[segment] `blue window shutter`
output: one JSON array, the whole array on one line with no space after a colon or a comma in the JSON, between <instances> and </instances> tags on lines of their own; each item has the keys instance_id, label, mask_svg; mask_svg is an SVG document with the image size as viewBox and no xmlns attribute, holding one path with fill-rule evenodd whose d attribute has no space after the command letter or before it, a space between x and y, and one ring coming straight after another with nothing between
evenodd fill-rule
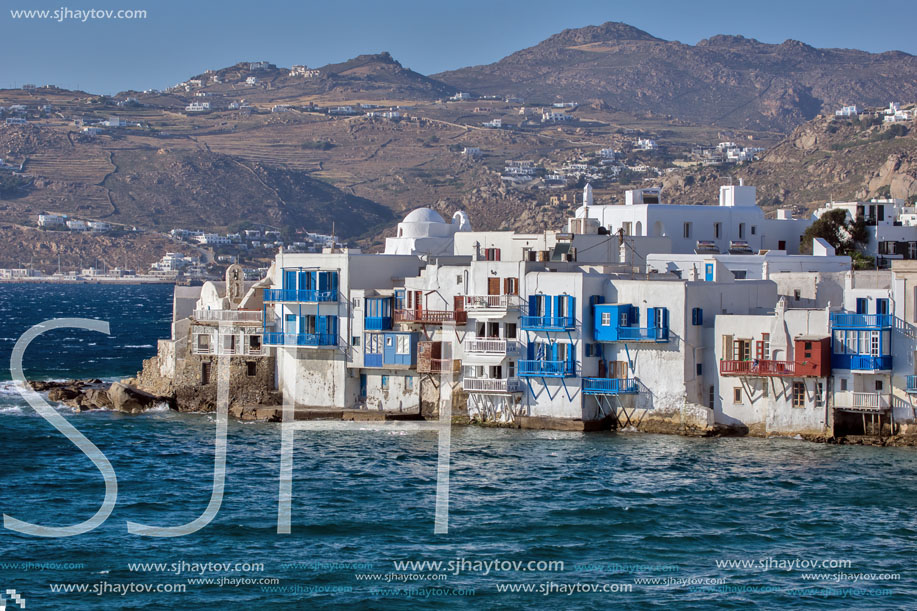
<instances>
[{"instance_id":1,"label":"blue window shutter","mask_svg":"<svg viewBox=\"0 0 917 611\"><path fill-rule=\"evenodd\" d=\"M326 316L316 316L316 334L322 334L326 333Z\"/></svg>"},{"instance_id":2,"label":"blue window shutter","mask_svg":"<svg viewBox=\"0 0 917 611\"><path fill-rule=\"evenodd\" d=\"M568 344L567 353L568 371L574 371L575 369L576 356L575 351L575 345L571 343L572 344Z\"/></svg>"},{"instance_id":3,"label":"blue window shutter","mask_svg":"<svg viewBox=\"0 0 917 611\"><path fill-rule=\"evenodd\" d=\"M573 296L567 296L568 303L567 314L570 320L576 320L576 298Z\"/></svg>"},{"instance_id":4,"label":"blue window shutter","mask_svg":"<svg viewBox=\"0 0 917 611\"><path fill-rule=\"evenodd\" d=\"M538 296L534 295L530 295L528 298L528 315L533 316L539 316L538 307Z\"/></svg>"},{"instance_id":5,"label":"blue window shutter","mask_svg":"<svg viewBox=\"0 0 917 611\"><path fill-rule=\"evenodd\" d=\"M551 356L550 360L557 361L558 359L558 351L557 344L556 342L551 344Z\"/></svg>"},{"instance_id":6,"label":"blue window shutter","mask_svg":"<svg viewBox=\"0 0 917 611\"><path fill-rule=\"evenodd\" d=\"M656 328L656 308L647 308L647 328L651 329Z\"/></svg>"},{"instance_id":7,"label":"blue window shutter","mask_svg":"<svg viewBox=\"0 0 917 611\"><path fill-rule=\"evenodd\" d=\"M297 272L294 270L284 270L282 284L282 288L286 290L292 290L297 288L296 283Z\"/></svg>"},{"instance_id":8,"label":"blue window shutter","mask_svg":"<svg viewBox=\"0 0 917 611\"><path fill-rule=\"evenodd\" d=\"M535 358L535 346L532 342L527 345L527 359L530 360L534 360Z\"/></svg>"},{"instance_id":9,"label":"blue window shutter","mask_svg":"<svg viewBox=\"0 0 917 611\"><path fill-rule=\"evenodd\" d=\"M338 290L339 282L339 273L336 271L331 272L331 291L336 294Z\"/></svg>"},{"instance_id":10,"label":"blue window shutter","mask_svg":"<svg viewBox=\"0 0 917 611\"><path fill-rule=\"evenodd\" d=\"M337 328L338 316L329 316L329 333L333 335L337 335Z\"/></svg>"},{"instance_id":11,"label":"blue window shutter","mask_svg":"<svg viewBox=\"0 0 917 611\"><path fill-rule=\"evenodd\" d=\"M592 355L592 348L593 348L592 344L587 343L585 347L585 356L587 357L591 357Z\"/></svg>"},{"instance_id":12,"label":"blue window shutter","mask_svg":"<svg viewBox=\"0 0 917 611\"><path fill-rule=\"evenodd\" d=\"M857 298L856 303L856 314L868 314L868 303L867 299L863 298Z\"/></svg>"}]
</instances>

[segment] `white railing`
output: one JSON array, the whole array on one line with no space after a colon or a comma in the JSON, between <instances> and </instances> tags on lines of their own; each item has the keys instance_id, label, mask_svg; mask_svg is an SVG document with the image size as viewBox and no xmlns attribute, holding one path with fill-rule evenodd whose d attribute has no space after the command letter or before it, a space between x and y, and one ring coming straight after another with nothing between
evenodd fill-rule
<instances>
[{"instance_id":1,"label":"white railing","mask_svg":"<svg viewBox=\"0 0 917 611\"><path fill-rule=\"evenodd\" d=\"M482 392L505 393L522 392L522 384L520 380L516 378L499 379L485 378L464 378L463 383L463 389L467 392Z\"/></svg>"},{"instance_id":2,"label":"white railing","mask_svg":"<svg viewBox=\"0 0 917 611\"><path fill-rule=\"evenodd\" d=\"M483 310L504 310L514 308L519 308L522 304L522 300L520 296L516 295L469 295L465 297L465 308L470 311Z\"/></svg>"},{"instance_id":3,"label":"white railing","mask_svg":"<svg viewBox=\"0 0 917 611\"><path fill-rule=\"evenodd\" d=\"M520 346L518 342L514 340L475 338L466 341L464 345L464 350L467 355L495 355L495 356L520 354Z\"/></svg>"},{"instance_id":4,"label":"white railing","mask_svg":"<svg viewBox=\"0 0 917 611\"><path fill-rule=\"evenodd\" d=\"M251 310L194 310L193 318L199 321L216 322L256 322L260 323L262 320L262 312Z\"/></svg>"},{"instance_id":5,"label":"white railing","mask_svg":"<svg viewBox=\"0 0 917 611\"><path fill-rule=\"evenodd\" d=\"M889 405L889 395L884 393L864 392L841 392L836 394L835 399L835 407L863 411L874 411L878 412L888 409Z\"/></svg>"},{"instance_id":6,"label":"white railing","mask_svg":"<svg viewBox=\"0 0 917 611\"><path fill-rule=\"evenodd\" d=\"M236 340L234 345L225 345L227 335L223 335L218 338L215 334L207 335L203 334L195 336L192 342L192 353L196 355L239 356L262 356L268 354L267 350L263 343L259 341L259 346L253 347L250 342L251 335L236 335ZM208 345L200 345L198 338L202 336L210 337L210 341Z\"/></svg>"}]
</instances>

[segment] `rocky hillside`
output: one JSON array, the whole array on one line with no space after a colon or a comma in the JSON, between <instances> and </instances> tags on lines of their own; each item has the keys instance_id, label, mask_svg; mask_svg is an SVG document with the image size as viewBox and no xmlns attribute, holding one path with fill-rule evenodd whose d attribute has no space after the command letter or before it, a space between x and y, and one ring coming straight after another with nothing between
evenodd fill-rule
<instances>
[{"instance_id":1,"label":"rocky hillside","mask_svg":"<svg viewBox=\"0 0 917 611\"><path fill-rule=\"evenodd\" d=\"M913 200L917 195L917 121L884 125L878 118L843 120L821 116L798 127L781 142L766 153L760 161L727 168L686 169L671 174L662 181L668 200L682 202L713 203L717 200L718 186L731 180L744 179L745 183L757 186L759 203L766 208L797 207L802 210L810 210L828 201L861 200L874 197L893 197Z\"/></svg>"},{"instance_id":2,"label":"rocky hillside","mask_svg":"<svg viewBox=\"0 0 917 611\"><path fill-rule=\"evenodd\" d=\"M792 39L779 44L768 44L739 36L716 36L693 45L663 40L626 24L609 22L602 25L566 30L530 48L519 51L495 63L436 74L432 77L468 91L484 94L513 94L534 102L587 101L599 102L614 110L668 115L690 121L726 127L770 129L785 132L817 115L847 104L884 105L892 100L917 100L917 57L898 51L875 54L849 49L818 49Z\"/></svg>"}]
</instances>

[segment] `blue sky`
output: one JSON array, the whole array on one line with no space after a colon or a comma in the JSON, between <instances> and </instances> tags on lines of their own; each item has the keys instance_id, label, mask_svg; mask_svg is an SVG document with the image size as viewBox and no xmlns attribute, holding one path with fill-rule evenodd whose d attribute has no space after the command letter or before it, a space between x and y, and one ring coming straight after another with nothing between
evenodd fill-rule
<instances>
[{"instance_id":1,"label":"blue sky","mask_svg":"<svg viewBox=\"0 0 917 611\"><path fill-rule=\"evenodd\" d=\"M624 21L659 37L691 44L715 34L738 34L777 44L790 37L820 47L846 47L878 52L895 49L917 55L917 37L913 36L914 19L889 19L885 12L858 1L836 0L697 1L537 0L378 0L371 2L257 0L210 2L166 0L4 0L0 21L3 61L0 70L0 87L19 86L24 83L50 84L108 94L127 89L163 88L209 68L220 68L244 60L264 59L285 67L295 63L316 66L344 60L362 53L388 51L406 66L426 74L468 65L489 63L565 29L612 21ZM13 19L9 11L24 9L145 9L147 19L70 21Z\"/></svg>"}]
</instances>

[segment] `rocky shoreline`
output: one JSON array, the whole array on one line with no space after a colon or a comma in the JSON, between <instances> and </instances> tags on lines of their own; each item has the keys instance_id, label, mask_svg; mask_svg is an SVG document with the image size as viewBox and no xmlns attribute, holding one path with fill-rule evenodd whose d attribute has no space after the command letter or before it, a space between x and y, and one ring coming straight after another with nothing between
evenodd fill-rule
<instances>
[{"instance_id":1,"label":"rocky shoreline","mask_svg":"<svg viewBox=\"0 0 917 611\"><path fill-rule=\"evenodd\" d=\"M79 411L105 409L131 414L138 414L163 404L176 411L214 411L180 409L175 397L158 395L144 391L131 384L131 379L110 383L97 379L53 381L29 381L32 390L47 393L49 401L60 403ZM580 421L525 417L509 423L486 423L471 419L462 413L453 417L453 425L493 427L532 430L561 430L585 432L614 429L612 422L593 423ZM832 435L797 435L793 438L810 442L834 445L868 445L880 447L917 447L917 434L882 436L834 436ZM659 421L654 421L652 426L634 429L644 433L666 434L690 437L782 437L777 435L760 435L743 428L717 426L705 428L672 426L661 426ZM243 407L235 406L228 411L231 417L244 421L280 422L280 407L276 405L255 405ZM357 410L340 410L329 412L324 410L325 415L338 415L335 419L363 420L350 413Z\"/></svg>"},{"instance_id":2,"label":"rocky shoreline","mask_svg":"<svg viewBox=\"0 0 917 611\"><path fill-rule=\"evenodd\" d=\"M164 403L173 408L175 403L171 397L158 396L144 391L123 382L106 383L99 379L69 380L64 382L46 381L30 381L29 385L35 391L48 393L48 400L66 405L77 411L86 411L96 409L105 409L132 414L140 413Z\"/></svg>"}]
</instances>

